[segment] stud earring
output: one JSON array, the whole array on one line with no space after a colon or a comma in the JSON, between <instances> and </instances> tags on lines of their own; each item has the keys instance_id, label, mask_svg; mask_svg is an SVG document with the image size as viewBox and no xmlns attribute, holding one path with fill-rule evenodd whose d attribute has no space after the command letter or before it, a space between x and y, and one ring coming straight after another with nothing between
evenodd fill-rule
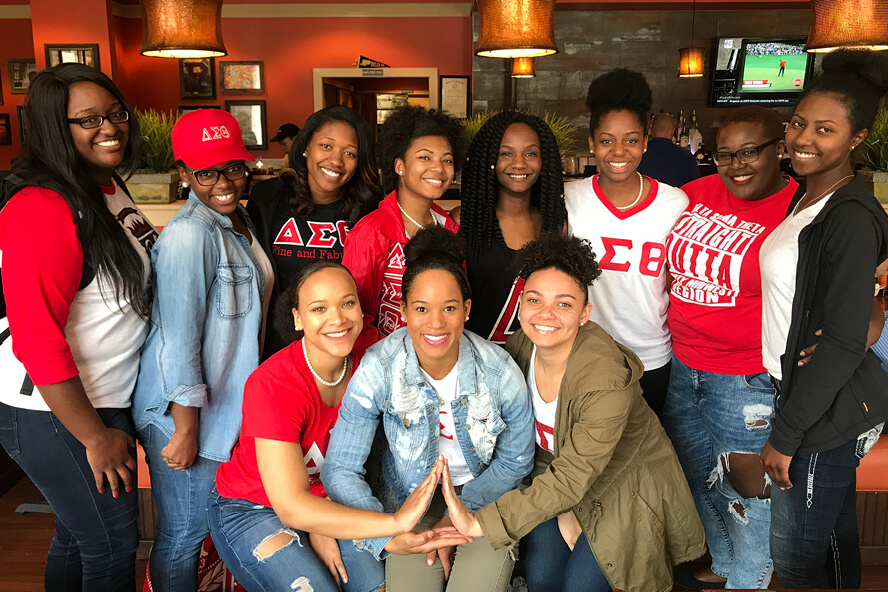
<instances>
[{"instance_id":1,"label":"stud earring","mask_svg":"<svg viewBox=\"0 0 888 592\"><path fill-rule=\"evenodd\" d=\"M852 145L850 149L852 152L856 147L856 145Z\"/></svg>"},{"instance_id":2,"label":"stud earring","mask_svg":"<svg viewBox=\"0 0 888 592\"><path fill-rule=\"evenodd\" d=\"M647 150L645 147L643 150L643 153L646 153L647 151Z\"/></svg>"},{"instance_id":3,"label":"stud earring","mask_svg":"<svg viewBox=\"0 0 888 592\"><path fill-rule=\"evenodd\" d=\"M307 153L304 151L302 154L303 157L307 157Z\"/></svg>"},{"instance_id":4,"label":"stud earring","mask_svg":"<svg viewBox=\"0 0 888 592\"><path fill-rule=\"evenodd\" d=\"M398 173L396 174L402 175L405 173L401 170L400 170L396 172Z\"/></svg>"},{"instance_id":5,"label":"stud earring","mask_svg":"<svg viewBox=\"0 0 888 592\"><path fill-rule=\"evenodd\" d=\"M465 317L465 318L466 323L469 319L469 316L468 315Z\"/></svg>"},{"instance_id":6,"label":"stud earring","mask_svg":"<svg viewBox=\"0 0 888 592\"><path fill-rule=\"evenodd\" d=\"M491 170L495 170L495 165L492 165L490 166Z\"/></svg>"},{"instance_id":7,"label":"stud earring","mask_svg":"<svg viewBox=\"0 0 888 592\"><path fill-rule=\"evenodd\" d=\"M182 187L185 188L189 188L190 186L189 182L185 181L186 182L182 182Z\"/></svg>"}]
</instances>

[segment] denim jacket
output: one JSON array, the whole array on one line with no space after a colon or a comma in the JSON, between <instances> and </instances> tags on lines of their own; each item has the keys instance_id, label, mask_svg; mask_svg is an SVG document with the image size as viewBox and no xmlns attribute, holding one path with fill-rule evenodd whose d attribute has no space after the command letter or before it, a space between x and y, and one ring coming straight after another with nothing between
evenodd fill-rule
<instances>
[{"instance_id":1,"label":"denim jacket","mask_svg":"<svg viewBox=\"0 0 888 592\"><path fill-rule=\"evenodd\" d=\"M176 428L170 410L170 402L200 408L198 455L211 460L227 461L240 429L243 391L246 380L259 363L259 335L262 318L261 294L265 292L265 278L246 238L235 231L229 218L214 211L192 196L164 228L152 250L152 281L155 289L152 312L152 326L142 352L141 366L133 400L133 415L137 430L153 424L170 437ZM238 212L252 230L252 225L243 207L238 206Z\"/></svg>"},{"instance_id":2,"label":"denim jacket","mask_svg":"<svg viewBox=\"0 0 888 592\"><path fill-rule=\"evenodd\" d=\"M439 396L422 376L412 341L403 327L368 350L351 380L342 402L339 417L333 430L322 470L322 480L331 499L338 503L367 510L394 512L429 473L438 456L439 418ZM462 487L460 497L470 511L475 512L516 487L532 468L534 453L534 423L532 406L521 371L503 349L466 330L460 340L457 366L458 394L452 405L456 436L473 478ZM381 420L386 445L381 446L381 482L373 488L363 479L364 467ZM358 541L354 543L380 559L388 555L383 548L390 541L388 537Z\"/></svg>"}]
</instances>

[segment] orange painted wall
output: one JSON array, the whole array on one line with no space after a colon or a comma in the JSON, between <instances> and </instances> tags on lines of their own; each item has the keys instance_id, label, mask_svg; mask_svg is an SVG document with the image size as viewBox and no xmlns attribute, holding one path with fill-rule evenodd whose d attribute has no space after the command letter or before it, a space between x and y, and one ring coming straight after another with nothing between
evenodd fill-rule
<instances>
[{"instance_id":1,"label":"orange painted wall","mask_svg":"<svg viewBox=\"0 0 888 592\"><path fill-rule=\"evenodd\" d=\"M34 48L30 19L0 19L0 57L0 86L2 86L2 105L0 105L0 113L9 114L12 145L0 145L0 168L9 168L10 161L20 152L19 127L17 117L17 106L22 105L26 94L11 94L10 89L8 69L6 60L10 58L34 58Z\"/></svg>"},{"instance_id":2,"label":"orange painted wall","mask_svg":"<svg viewBox=\"0 0 888 592\"><path fill-rule=\"evenodd\" d=\"M136 106L170 110L184 104L214 104L224 108L224 100L255 99L267 100L267 128L271 134L281 123L290 121L301 125L313 111L312 68L349 68L360 54L396 67L436 67L441 75L470 75L472 70L472 24L470 16L442 18L301 18L279 19L263 18L223 19L223 36L229 55L216 60L216 99L212 101L184 101L180 98L177 60L144 57L138 54L141 41L141 22L137 19L114 18L113 25L118 31L118 69L116 79L129 100ZM266 94L245 96L220 94L217 65L220 60L262 60L265 68Z\"/></svg>"}]
</instances>

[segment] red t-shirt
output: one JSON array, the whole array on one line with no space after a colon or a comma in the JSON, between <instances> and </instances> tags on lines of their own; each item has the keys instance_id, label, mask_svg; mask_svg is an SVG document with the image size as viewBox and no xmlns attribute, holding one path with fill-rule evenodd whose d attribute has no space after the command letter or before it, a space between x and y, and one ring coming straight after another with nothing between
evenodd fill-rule
<instances>
[{"instance_id":1,"label":"red t-shirt","mask_svg":"<svg viewBox=\"0 0 888 592\"><path fill-rule=\"evenodd\" d=\"M322 399L303 355L302 341L298 340L265 361L247 380L244 391L242 429L230 460L219 467L216 477L217 490L223 497L241 499L271 507L260 477L256 456L255 438L300 443L309 477L310 494L326 497L320 474L332 430L338 416L339 406L330 407ZM352 352L352 371L356 368L362 355L375 340L377 331L365 331L358 338Z\"/></svg>"},{"instance_id":2,"label":"red t-shirt","mask_svg":"<svg viewBox=\"0 0 888 592\"><path fill-rule=\"evenodd\" d=\"M759 254L762 242L784 218L790 201L798 186L791 178L785 188L773 196L757 201L743 200L730 193L718 175L709 175L682 187L691 203L679 219L667 240L667 259L672 280L668 326L672 336L673 353L684 364L702 371L734 375L763 373L761 334L762 312Z\"/></svg>"}]
</instances>

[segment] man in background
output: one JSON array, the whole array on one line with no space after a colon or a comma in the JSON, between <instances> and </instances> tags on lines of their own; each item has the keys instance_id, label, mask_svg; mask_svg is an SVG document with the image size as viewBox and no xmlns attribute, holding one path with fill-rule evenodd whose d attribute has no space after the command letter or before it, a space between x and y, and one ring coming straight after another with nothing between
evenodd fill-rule
<instances>
[{"instance_id":1,"label":"man in background","mask_svg":"<svg viewBox=\"0 0 888 592\"><path fill-rule=\"evenodd\" d=\"M637 170L641 173L655 179L660 182L679 188L685 184L700 177L699 168L695 159L689 152L675 145L672 139L675 128L674 121L670 113L659 113L654 117L651 127L651 134L652 138L648 141L647 150L643 156Z\"/></svg>"},{"instance_id":2,"label":"man in background","mask_svg":"<svg viewBox=\"0 0 888 592\"><path fill-rule=\"evenodd\" d=\"M292 123L285 123L279 127L276 135L270 141L279 143L284 153L282 169L289 168L289 162L288 158L290 149L296 137L300 130L298 126Z\"/></svg>"}]
</instances>

